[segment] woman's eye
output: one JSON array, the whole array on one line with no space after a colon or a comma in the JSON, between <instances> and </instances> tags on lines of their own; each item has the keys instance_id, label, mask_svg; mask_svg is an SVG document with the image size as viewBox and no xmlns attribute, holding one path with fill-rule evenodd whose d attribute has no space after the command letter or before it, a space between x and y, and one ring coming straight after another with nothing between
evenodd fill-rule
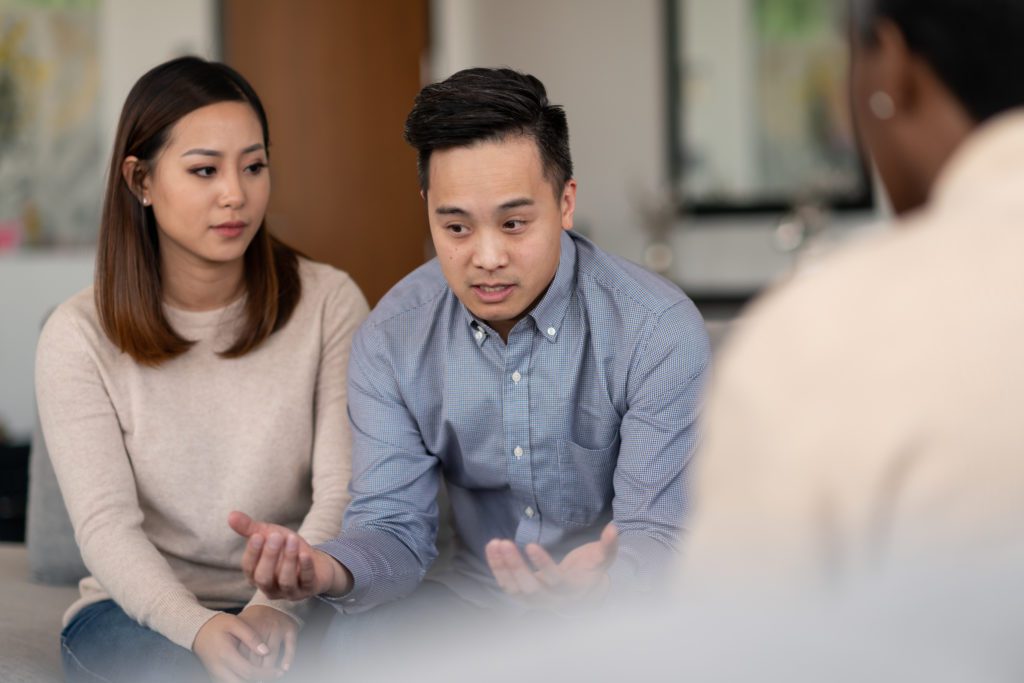
<instances>
[{"instance_id":1,"label":"woman's eye","mask_svg":"<svg viewBox=\"0 0 1024 683\"><path fill-rule=\"evenodd\" d=\"M260 174L267 166L266 162L261 161L252 164L246 167L247 171L254 175Z\"/></svg>"},{"instance_id":2,"label":"woman's eye","mask_svg":"<svg viewBox=\"0 0 1024 683\"><path fill-rule=\"evenodd\" d=\"M192 173L200 177L209 177L213 176L216 170L215 167L209 166L205 166L207 167L202 167L191 169L191 173Z\"/></svg>"}]
</instances>

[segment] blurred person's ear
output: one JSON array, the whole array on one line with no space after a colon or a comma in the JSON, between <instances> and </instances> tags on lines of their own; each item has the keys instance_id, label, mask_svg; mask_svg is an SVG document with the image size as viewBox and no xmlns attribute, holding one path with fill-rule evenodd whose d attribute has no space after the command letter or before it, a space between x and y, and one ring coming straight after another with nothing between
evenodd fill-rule
<instances>
[{"instance_id":1,"label":"blurred person's ear","mask_svg":"<svg viewBox=\"0 0 1024 683\"><path fill-rule=\"evenodd\" d=\"M893 21L881 20L875 25L873 40L858 46L854 79L854 93L860 128L897 213L903 213L919 207L926 201L937 176L953 152L970 132L974 125L966 111L940 79L928 62L910 49L902 32Z\"/></svg>"}]
</instances>

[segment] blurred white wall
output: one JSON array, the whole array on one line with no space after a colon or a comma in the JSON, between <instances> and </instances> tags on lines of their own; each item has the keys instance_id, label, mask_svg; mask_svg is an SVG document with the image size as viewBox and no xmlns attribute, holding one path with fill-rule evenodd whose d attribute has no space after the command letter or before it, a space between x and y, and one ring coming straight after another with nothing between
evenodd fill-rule
<instances>
[{"instance_id":1,"label":"blurred white wall","mask_svg":"<svg viewBox=\"0 0 1024 683\"><path fill-rule=\"evenodd\" d=\"M57 304L92 283L93 250L27 249L23 251L0 255L0 425L16 439L27 439L33 427L35 416L33 373L35 347L42 319ZM191 53L215 58L219 51L215 0L100 0L99 9L100 60L102 73L100 109L103 126L101 136L104 159L97 161L97 172L105 173L113 137L122 104L134 81L151 67L174 56Z\"/></svg>"}]
</instances>

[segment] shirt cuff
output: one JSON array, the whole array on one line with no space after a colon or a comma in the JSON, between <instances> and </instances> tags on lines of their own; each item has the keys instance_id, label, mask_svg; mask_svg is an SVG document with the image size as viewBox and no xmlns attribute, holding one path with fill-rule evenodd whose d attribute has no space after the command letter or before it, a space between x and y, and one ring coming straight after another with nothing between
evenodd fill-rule
<instances>
[{"instance_id":1,"label":"shirt cuff","mask_svg":"<svg viewBox=\"0 0 1024 683\"><path fill-rule=\"evenodd\" d=\"M391 533L374 529L358 528L344 531L339 537L316 546L317 549L328 554L348 569L353 579L352 589L345 595L335 598L320 596L324 601L346 614L360 613L380 604L401 598L411 593L421 581L433 556L422 562L413 552Z\"/></svg>"},{"instance_id":2,"label":"shirt cuff","mask_svg":"<svg viewBox=\"0 0 1024 683\"><path fill-rule=\"evenodd\" d=\"M614 598L623 597L629 595L636 596L648 594L663 585L667 571L677 557L675 552L655 539L641 535L625 535L620 538L618 555L608 571L610 584L609 595Z\"/></svg>"},{"instance_id":3,"label":"shirt cuff","mask_svg":"<svg viewBox=\"0 0 1024 683\"><path fill-rule=\"evenodd\" d=\"M358 542L343 537L339 537L314 546L315 548L328 554L345 567L352 576L353 583L349 592L342 596L335 597L323 594L316 596L342 613L350 614L362 611L369 607L360 608L360 603L370 592L374 578L370 563L359 546Z\"/></svg>"}]
</instances>

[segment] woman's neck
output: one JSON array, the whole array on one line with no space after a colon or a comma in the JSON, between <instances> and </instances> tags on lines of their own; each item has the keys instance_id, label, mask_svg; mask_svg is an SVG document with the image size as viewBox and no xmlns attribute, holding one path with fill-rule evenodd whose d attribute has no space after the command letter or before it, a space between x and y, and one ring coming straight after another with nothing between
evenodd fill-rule
<instances>
[{"instance_id":1,"label":"woman's neck","mask_svg":"<svg viewBox=\"0 0 1024 683\"><path fill-rule=\"evenodd\" d=\"M164 253L162 257L162 289L164 302L176 309L195 311L214 310L226 306L236 300L244 291L244 260L240 259L226 263L207 262L192 258L182 258Z\"/></svg>"}]
</instances>

